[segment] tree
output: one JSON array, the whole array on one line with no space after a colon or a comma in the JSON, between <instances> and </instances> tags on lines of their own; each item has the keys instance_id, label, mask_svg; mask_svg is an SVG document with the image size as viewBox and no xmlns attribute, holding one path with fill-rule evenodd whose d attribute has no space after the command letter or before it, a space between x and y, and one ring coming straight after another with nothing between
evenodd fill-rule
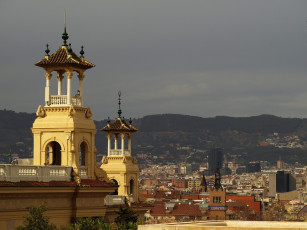
<instances>
[{"instance_id":1,"label":"tree","mask_svg":"<svg viewBox=\"0 0 307 230\"><path fill-rule=\"evenodd\" d=\"M137 216L136 212L129 207L120 206L120 210L117 212L115 212L119 215L115 218L115 222L120 230L124 230L137 229Z\"/></svg>"},{"instance_id":2,"label":"tree","mask_svg":"<svg viewBox=\"0 0 307 230\"><path fill-rule=\"evenodd\" d=\"M78 219L76 223L72 224L67 230L113 230L112 224L106 223L102 217L98 217L100 218L82 218Z\"/></svg>"},{"instance_id":3,"label":"tree","mask_svg":"<svg viewBox=\"0 0 307 230\"><path fill-rule=\"evenodd\" d=\"M17 230L55 230L57 229L55 225L53 224L49 224L49 218L43 215L43 213L47 210L46 206L46 202L38 207L32 207L34 206L28 207L25 208L29 211L29 216L25 216L24 219L23 226L21 226L17 227Z\"/></svg>"}]
</instances>

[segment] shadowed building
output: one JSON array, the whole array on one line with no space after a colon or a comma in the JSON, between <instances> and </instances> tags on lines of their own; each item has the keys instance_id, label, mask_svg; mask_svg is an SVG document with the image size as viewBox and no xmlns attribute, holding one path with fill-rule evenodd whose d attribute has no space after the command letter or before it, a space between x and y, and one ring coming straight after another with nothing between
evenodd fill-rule
<instances>
[{"instance_id":1,"label":"shadowed building","mask_svg":"<svg viewBox=\"0 0 307 230\"><path fill-rule=\"evenodd\" d=\"M292 191L296 190L296 179L295 174L291 174L291 172L281 171L277 171L277 173L275 174L270 174L269 177L269 191L268 196L271 197L275 197L276 193L283 193Z\"/></svg>"},{"instance_id":2,"label":"shadowed building","mask_svg":"<svg viewBox=\"0 0 307 230\"><path fill-rule=\"evenodd\" d=\"M211 149L208 155L208 165L209 175L213 175L218 169L222 169L223 165L223 149L221 148L213 148L215 149Z\"/></svg>"}]
</instances>

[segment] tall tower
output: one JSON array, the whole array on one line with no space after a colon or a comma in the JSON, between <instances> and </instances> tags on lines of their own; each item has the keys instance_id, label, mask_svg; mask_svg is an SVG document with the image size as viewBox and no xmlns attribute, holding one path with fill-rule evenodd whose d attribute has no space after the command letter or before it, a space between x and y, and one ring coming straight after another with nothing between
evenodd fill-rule
<instances>
[{"instance_id":1,"label":"tall tower","mask_svg":"<svg viewBox=\"0 0 307 230\"><path fill-rule=\"evenodd\" d=\"M218 168L215 174L215 180L213 188L209 189L209 197L210 201L209 206L210 216L210 220L225 220L226 218L226 212L227 208L226 203L226 189L223 189L223 188L221 184L221 176L219 170Z\"/></svg>"},{"instance_id":2,"label":"tall tower","mask_svg":"<svg viewBox=\"0 0 307 230\"><path fill-rule=\"evenodd\" d=\"M114 181L119 186L117 193L119 195L126 196L130 202L134 202L138 201L139 196L138 191L138 182L139 170L136 158L131 156L131 142L132 134L138 130L132 126L132 122L130 118L129 125L126 121L121 115L122 112L120 107L121 103L120 92L119 93L119 104L118 117L111 123L109 120L107 125L101 130L107 133L108 143L108 156L103 156L101 168L105 171L109 179ZM121 139L120 143L118 143L118 139ZM113 145L111 142L113 138Z\"/></svg>"},{"instance_id":3,"label":"tall tower","mask_svg":"<svg viewBox=\"0 0 307 230\"><path fill-rule=\"evenodd\" d=\"M38 107L37 114L37 119L33 122L32 132L34 136L34 145L33 161L34 165L54 165L69 166L73 167L73 173L77 181L82 178L95 179L96 156L95 140L96 126L91 118L92 114L91 109L84 107L83 100L83 82L85 77L84 72L95 65L85 60L84 55L83 46L82 45L79 57L71 48L71 44L67 45L68 36L65 25L64 33L62 34L63 44L55 53L49 55L50 50L47 43L47 46L45 58L35 64L45 70L46 83L45 90L45 105ZM51 95L51 77L55 72L57 80L57 95ZM75 95L72 94L72 81L78 80L79 84ZM67 82L66 92L63 92L62 84L65 79Z\"/></svg>"}]
</instances>

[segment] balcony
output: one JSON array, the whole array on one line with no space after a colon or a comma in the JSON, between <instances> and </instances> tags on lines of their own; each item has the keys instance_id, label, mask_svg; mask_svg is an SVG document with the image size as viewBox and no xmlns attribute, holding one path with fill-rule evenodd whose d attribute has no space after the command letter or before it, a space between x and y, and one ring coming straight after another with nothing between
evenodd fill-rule
<instances>
[{"instance_id":1,"label":"balcony","mask_svg":"<svg viewBox=\"0 0 307 230\"><path fill-rule=\"evenodd\" d=\"M109 206L112 205L110 206L115 205L123 205L127 202L125 202L126 198L125 196L113 195L107 195L105 198L105 205Z\"/></svg>"},{"instance_id":2,"label":"balcony","mask_svg":"<svg viewBox=\"0 0 307 230\"><path fill-rule=\"evenodd\" d=\"M52 95L50 96L50 100L47 104L47 105L52 106L67 106L67 95ZM82 102L81 97L80 95L72 95L71 101L72 105L77 106L82 106Z\"/></svg>"},{"instance_id":3,"label":"balcony","mask_svg":"<svg viewBox=\"0 0 307 230\"><path fill-rule=\"evenodd\" d=\"M109 156L131 156L131 151L129 150L124 150L124 154L123 155L122 150L116 150L112 149L114 150L110 150L110 152Z\"/></svg>"},{"instance_id":4,"label":"balcony","mask_svg":"<svg viewBox=\"0 0 307 230\"><path fill-rule=\"evenodd\" d=\"M88 167L86 166L80 166L80 175L81 179L88 179L87 172Z\"/></svg>"},{"instance_id":5,"label":"balcony","mask_svg":"<svg viewBox=\"0 0 307 230\"><path fill-rule=\"evenodd\" d=\"M4 164L0 166L0 180L3 181L17 182L24 181L37 181L41 182L58 181L71 181L71 177L72 167L60 166L44 166L22 165L14 165Z\"/></svg>"}]
</instances>

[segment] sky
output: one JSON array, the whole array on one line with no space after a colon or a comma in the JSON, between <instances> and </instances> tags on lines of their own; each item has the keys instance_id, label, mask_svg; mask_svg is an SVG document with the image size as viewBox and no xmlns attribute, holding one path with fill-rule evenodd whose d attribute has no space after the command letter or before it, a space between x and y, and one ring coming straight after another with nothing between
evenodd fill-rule
<instances>
[{"instance_id":1,"label":"sky","mask_svg":"<svg viewBox=\"0 0 307 230\"><path fill-rule=\"evenodd\" d=\"M107 0L52 0L0 0L0 109L7 109L19 112L36 112L38 106L44 104L45 73L43 69L33 65L44 57L47 42L52 54L63 44L61 37L64 27L64 11L66 10L67 31L73 51L79 55L81 45L84 45L85 58L97 66L85 72L84 89L84 105L91 108L94 114L94 119L99 120L109 117L115 118L117 114L117 92L121 90L123 116L137 118L153 114L184 114L204 117L223 116L253 116L263 114L270 114L278 116L307 118L307 0ZM51 82L52 93L56 95L57 89L56 77L54 73ZM77 90L77 78L73 78L73 90Z\"/></svg>"}]
</instances>

